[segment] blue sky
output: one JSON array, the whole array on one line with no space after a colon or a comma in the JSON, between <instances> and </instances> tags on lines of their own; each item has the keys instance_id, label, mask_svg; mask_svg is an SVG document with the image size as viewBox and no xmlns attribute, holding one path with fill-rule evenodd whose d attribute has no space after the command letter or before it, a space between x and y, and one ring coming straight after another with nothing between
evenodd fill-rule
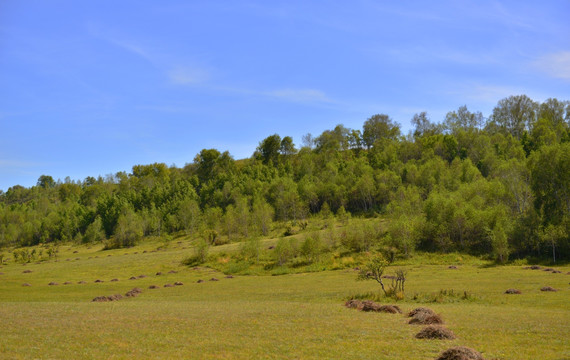
<instances>
[{"instance_id":1,"label":"blue sky","mask_svg":"<svg viewBox=\"0 0 570 360\"><path fill-rule=\"evenodd\" d=\"M73 180L131 170L132 165L159 162L181 166L191 162L200 149L211 148L229 152L237 159L251 156L260 140L270 135L292 136L297 145L305 133L316 135L339 124L359 130L367 118L378 113L388 114L408 132L412 115L425 110L435 123L463 104L488 116L499 100L510 95L525 94L539 102L551 97L570 101L570 1L230 1L0 0L0 190L5 190L14 185L33 186L43 173L63 180L67 175Z\"/></svg>"}]
</instances>

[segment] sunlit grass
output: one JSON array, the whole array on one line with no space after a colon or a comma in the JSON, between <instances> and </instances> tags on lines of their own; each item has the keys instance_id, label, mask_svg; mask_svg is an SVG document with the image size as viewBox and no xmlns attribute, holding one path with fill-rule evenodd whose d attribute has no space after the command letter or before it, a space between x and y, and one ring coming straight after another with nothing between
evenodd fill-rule
<instances>
[{"instance_id":1,"label":"sunlit grass","mask_svg":"<svg viewBox=\"0 0 570 360\"><path fill-rule=\"evenodd\" d=\"M375 282L356 282L356 272L350 266L341 270L271 276L238 276L227 280L222 273L202 267L196 269L181 265L182 260L191 255L190 241L176 238L167 246L159 241L150 241L130 249L102 251L100 247L68 246L60 248L59 260L24 266L12 263L2 266L0 278L0 358L13 359L109 359L171 359L242 359L263 358L286 359L434 359L443 350L455 345L469 346L482 352L487 359L570 359L570 326L569 267L559 267L563 274L524 269L520 266L491 266L481 259L455 254L443 256L426 255L399 261L386 271L390 275L395 267L404 267L408 272L405 300L397 303L405 312L417 306L427 306L439 313L458 338L451 341L414 339L421 326L408 325L404 315L365 313L343 307L344 301L352 295L380 291ZM144 290L140 296L109 303L92 303L91 299L100 295L122 294L136 286ZM230 252L238 248L237 243L212 249L212 253ZM518 288L522 295L504 295L506 288ZM557 292L541 292L540 287L548 285L561 290ZM164 288L164 283L184 282L183 286ZM466 300L451 294L470 294ZM263 246L273 244L276 239L263 241ZM139 274L147 277L135 280L127 280ZM159 285L158 290L147 289L151 285ZM352 267L354 259L345 261ZM48 286L54 280L59 286ZM448 269L452 263L458 269ZM207 281L213 277L221 281ZM104 283L93 283L100 278ZM61 285L70 280L71 285Z\"/></svg>"}]
</instances>

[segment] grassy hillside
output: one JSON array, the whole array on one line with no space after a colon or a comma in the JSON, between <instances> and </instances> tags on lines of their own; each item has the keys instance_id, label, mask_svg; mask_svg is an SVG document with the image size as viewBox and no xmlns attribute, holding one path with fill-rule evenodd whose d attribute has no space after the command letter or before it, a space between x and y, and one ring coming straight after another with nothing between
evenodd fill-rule
<instances>
[{"instance_id":1,"label":"grassy hillside","mask_svg":"<svg viewBox=\"0 0 570 360\"><path fill-rule=\"evenodd\" d=\"M413 337L423 327L409 324L403 314L367 313L343 307L348 298L379 291L376 282L356 282L356 271L351 268L339 270L269 276L237 276L227 279L224 274L206 267L187 267L180 263L192 253L190 241L182 239L164 247L164 243L150 241L130 249L102 251L100 246L61 246L58 260L24 265L9 262L0 268L0 357L8 359L111 359L168 359L173 358L212 359L291 358L314 359L435 359L440 352L457 344L476 348L488 359L570 359L570 347L567 336L570 332L569 267L557 267L562 273L525 269L521 265L493 266L480 259L451 254L440 257L420 255L387 268L388 275L397 267L407 269L406 299L397 303L405 312L420 306L431 308L443 317L446 327L456 333L456 340L420 340ZM102 303L90 302L97 296L125 293L137 286L144 291L137 297ZM232 253L238 245L232 244L214 248L215 252ZM520 295L503 294L509 287L523 291ZM541 292L543 286L553 286L559 292ZM181 286L163 287L181 281ZM277 240L265 240L264 247ZM395 303L390 299L383 299L383 303Z\"/></svg>"}]
</instances>

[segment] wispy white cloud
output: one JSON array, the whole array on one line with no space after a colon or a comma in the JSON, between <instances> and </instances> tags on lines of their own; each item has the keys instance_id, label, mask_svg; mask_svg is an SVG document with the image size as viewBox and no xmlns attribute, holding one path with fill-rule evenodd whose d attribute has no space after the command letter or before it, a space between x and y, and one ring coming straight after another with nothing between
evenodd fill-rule
<instances>
[{"instance_id":1,"label":"wispy white cloud","mask_svg":"<svg viewBox=\"0 0 570 360\"><path fill-rule=\"evenodd\" d=\"M134 55L135 55L148 63L160 72L173 84L183 85L199 83L209 79L211 71L205 67L196 65L191 61L181 58L166 51L161 50L139 41L134 40L124 35L118 34L108 30L103 30L99 27L93 24L88 24L88 31L91 35L101 40L105 41Z\"/></svg>"},{"instance_id":2,"label":"wispy white cloud","mask_svg":"<svg viewBox=\"0 0 570 360\"><path fill-rule=\"evenodd\" d=\"M208 80L210 76L210 72L202 68L185 66L183 67L177 67L169 71L168 74L170 81L175 84L185 85L192 84L202 83Z\"/></svg>"},{"instance_id":3,"label":"wispy white cloud","mask_svg":"<svg viewBox=\"0 0 570 360\"><path fill-rule=\"evenodd\" d=\"M539 58L533 62L533 66L539 70L555 78L570 80L570 51L561 51L556 53L547 54Z\"/></svg>"},{"instance_id":4,"label":"wispy white cloud","mask_svg":"<svg viewBox=\"0 0 570 360\"><path fill-rule=\"evenodd\" d=\"M327 97L325 93L319 90L313 89L279 89L266 92L264 94L268 96L292 102L309 103L330 103L333 101Z\"/></svg>"}]
</instances>

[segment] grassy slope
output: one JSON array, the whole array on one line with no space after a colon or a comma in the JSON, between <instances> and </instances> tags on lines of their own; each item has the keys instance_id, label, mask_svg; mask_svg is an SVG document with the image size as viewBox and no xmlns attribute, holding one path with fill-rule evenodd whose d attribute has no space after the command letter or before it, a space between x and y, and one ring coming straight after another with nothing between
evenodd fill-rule
<instances>
[{"instance_id":1,"label":"grassy slope","mask_svg":"<svg viewBox=\"0 0 570 360\"><path fill-rule=\"evenodd\" d=\"M570 306L569 267L561 267L563 274L526 270L520 266L486 267L473 260L453 271L442 265L422 265L415 260L403 265L408 269L407 294L429 294L445 288L473 294L474 300L426 304L408 300L398 303L406 311L418 306L429 306L441 314L458 339L453 341L419 340L413 337L422 327L408 325L403 315L362 313L341 306L349 295L377 290L374 282L355 282L355 271L345 270L278 276L241 276L226 280L222 274L203 268L195 270L179 264L190 253L187 242L175 243L164 251L152 252L160 243L147 243L129 250L100 251L100 248L63 247L58 262L22 265L7 264L0 271L0 347L0 358L15 359L92 359L155 359L185 358L208 359L290 358L381 359L433 359L443 350L456 344L477 348L489 359L570 359ZM139 297L108 303L91 303L92 297L125 292L136 286L145 290ZM182 280L184 286L149 290L148 285L162 285ZM562 290L554 294L538 291L545 284ZM505 295L503 290L514 287L521 290L523 295ZM198 279L208 280L213 277L220 278L218 282L196 283ZM148 277L136 280L127 279L142 274ZM50 281L59 282L60 286L47 286ZM24 282L31 283L32 287L21 287ZM76 283L81 280L88 281L84 286ZM178 270L177 274L166 274L170 270ZM165 273L161 276L153 275L158 271ZM71 280L73 285L60 285ZM109 282L116 277L120 282ZM93 283L100 278L104 283Z\"/></svg>"}]
</instances>

